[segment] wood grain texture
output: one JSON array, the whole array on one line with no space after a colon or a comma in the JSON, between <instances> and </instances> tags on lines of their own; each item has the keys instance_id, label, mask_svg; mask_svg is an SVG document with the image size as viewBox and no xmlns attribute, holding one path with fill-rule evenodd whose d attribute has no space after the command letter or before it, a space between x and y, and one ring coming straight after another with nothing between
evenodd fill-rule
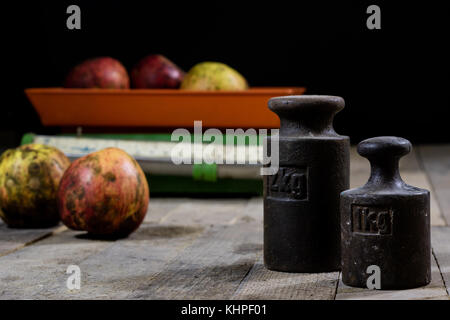
<instances>
[{"instance_id":1,"label":"wood grain texture","mask_svg":"<svg viewBox=\"0 0 450 320\"><path fill-rule=\"evenodd\" d=\"M66 230L67 228L61 224L51 228L25 229L9 228L4 222L0 220L0 256L2 256L10 253L41 240L54 234ZM169 199L163 198L153 200L150 202L147 214L144 221L151 222L158 222L160 218L172 210L187 200L186 198L171 198Z\"/></svg>"},{"instance_id":2,"label":"wood grain texture","mask_svg":"<svg viewBox=\"0 0 450 320\"><path fill-rule=\"evenodd\" d=\"M27 247L9 254L0 258L0 299L45 299L53 296L55 287L66 288L66 280L68 276L66 272L68 266L73 264L78 265L84 260L91 255L99 252L112 244L114 242L88 239L80 237L83 232L65 231L47 238Z\"/></svg>"},{"instance_id":3,"label":"wood grain texture","mask_svg":"<svg viewBox=\"0 0 450 320\"><path fill-rule=\"evenodd\" d=\"M402 177L405 182L411 185L429 190L430 190L430 203L431 225L438 226L445 226L446 222L441 211L440 203L438 203L435 193L426 173L422 168L421 160L418 154L417 148L414 147L411 153L407 155L400 160L400 172ZM355 188L364 185L368 180L370 173L370 165L368 160L358 155L356 151L356 147L351 147L351 175L350 182L351 188Z\"/></svg>"},{"instance_id":4,"label":"wood grain texture","mask_svg":"<svg viewBox=\"0 0 450 320\"><path fill-rule=\"evenodd\" d=\"M438 263L439 269L448 293L450 296L450 227L432 227L432 241L433 253Z\"/></svg>"},{"instance_id":5,"label":"wood grain texture","mask_svg":"<svg viewBox=\"0 0 450 320\"><path fill-rule=\"evenodd\" d=\"M23 248L45 238L50 236L54 233L56 233L66 229L61 225L50 228L36 229L20 229L10 228L4 223L0 221L0 257L6 255L15 251Z\"/></svg>"},{"instance_id":6,"label":"wood grain texture","mask_svg":"<svg viewBox=\"0 0 450 320\"><path fill-rule=\"evenodd\" d=\"M147 281L131 294L128 298L141 299L226 299L230 298L255 262L257 255L261 250L262 238L262 203L260 198L248 202L248 204L239 210L234 211L235 216L225 224L212 225L202 236L197 239L179 255L165 266L163 270ZM204 216L205 222L209 219Z\"/></svg>"},{"instance_id":7,"label":"wood grain texture","mask_svg":"<svg viewBox=\"0 0 450 320\"><path fill-rule=\"evenodd\" d=\"M176 208L189 200L188 198L154 198L150 197L149 206L145 217L144 222L155 223L159 223L161 219L172 211L176 209Z\"/></svg>"},{"instance_id":8,"label":"wood grain texture","mask_svg":"<svg viewBox=\"0 0 450 320\"><path fill-rule=\"evenodd\" d=\"M442 213L446 221L446 225L450 225L450 145L423 145L418 148L420 157L426 172L431 182L433 189L432 190L439 202Z\"/></svg>"},{"instance_id":9,"label":"wood grain texture","mask_svg":"<svg viewBox=\"0 0 450 320\"><path fill-rule=\"evenodd\" d=\"M253 267L246 278L240 285L238 289L232 297L232 299L259 300L330 300L334 299L339 278L339 272L307 274L305 273L289 273L270 271L264 267L262 254L257 262Z\"/></svg>"},{"instance_id":10,"label":"wood grain texture","mask_svg":"<svg viewBox=\"0 0 450 320\"><path fill-rule=\"evenodd\" d=\"M225 228L239 222L256 221L256 217L250 217L246 210L251 204L262 202L243 199L211 199L207 201L199 199L188 199L171 201L154 199L144 222L137 231L125 239L114 241L104 241L87 238L83 232L68 231L41 241L24 250L9 255L0 260L0 298L51 299L117 299L126 298L135 290L166 270L173 260L203 234L213 232L214 228ZM67 290L66 283L68 276L66 272L67 267L73 264L81 268L81 290ZM12 259L18 264L12 270L8 270L8 263Z\"/></svg>"},{"instance_id":11,"label":"wood grain texture","mask_svg":"<svg viewBox=\"0 0 450 320\"><path fill-rule=\"evenodd\" d=\"M208 226L228 224L239 215L239 217L248 204L248 199L189 199L181 205L170 211L163 217L159 221L159 223L182 225L197 225Z\"/></svg>"},{"instance_id":12,"label":"wood grain texture","mask_svg":"<svg viewBox=\"0 0 450 320\"><path fill-rule=\"evenodd\" d=\"M127 239L120 240L95 252L81 260L72 262L80 267L82 275L81 290L68 290L65 285L62 285L67 278L66 274L59 274L60 278L58 281L52 281L45 291L46 298L53 299L124 299L134 290L147 280L163 270L168 262L175 258L178 254L188 246L203 232L203 228L195 228L187 226L180 227L171 225L154 225L145 222L139 230Z\"/></svg>"},{"instance_id":13,"label":"wood grain texture","mask_svg":"<svg viewBox=\"0 0 450 320\"><path fill-rule=\"evenodd\" d=\"M72 292L67 290L66 281L69 275L66 274L67 267L72 264L82 266L83 261L101 252L115 243L115 241L98 240L87 238L85 232L72 231L62 226L55 231L34 229L26 230L6 229L6 232L2 232L0 238L15 239L13 243L22 244L32 238L32 245L11 252L0 258L0 299L20 299L77 298L77 294L81 292L76 290ZM162 216L168 211L164 201L155 200L150 207L146 218ZM102 270L108 273L108 263L118 264L118 268L122 267L121 261L128 261L120 255L116 257L116 261L104 260L101 266L96 266L98 272ZM82 285L89 283L89 273L82 269ZM144 228L140 232L159 235L162 231L149 231ZM52 232L49 237L36 237L45 234ZM165 229L165 233L174 233ZM10 234L14 231L14 237Z\"/></svg>"},{"instance_id":14,"label":"wood grain texture","mask_svg":"<svg viewBox=\"0 0 450 320\"><path fill-rule=\"evenodd\" d=\"M55 290L55 296L59 296L80 299L124 299L141 286L165 271L168 265L198 238L213 227L227 224L244 208L249 200L243 199L230 199L226 200L216 199L209 201L198 199L185 199L177 204L172 205L165 199L157 205L150 206L148 220L134 233L129 238L118 241L110 247L103 251L91 256L79 265L85 276L83 288L77 292L69 292L63 288ZM201 224L202 221L208 222L204 215L216 217L215 222L209 217L210 223Z\"/></svg>"}]
</instances>

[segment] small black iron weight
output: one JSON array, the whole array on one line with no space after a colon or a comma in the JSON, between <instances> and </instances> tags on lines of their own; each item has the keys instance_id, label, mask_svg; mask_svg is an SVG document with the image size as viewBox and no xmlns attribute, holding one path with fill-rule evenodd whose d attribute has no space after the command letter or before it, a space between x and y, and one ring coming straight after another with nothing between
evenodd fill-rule
<instances>
[{"instance_id":1,"label":"small black iron weight","mask_svg":"<svg viewBox=\"0 0 450 320\"><path fill-rule=\"evenodd\" d=\"M401 178L399 172L399 159L410 152L412 147L408 140L396 137L377 137L362 141L358 146L358 153L369 160L371 165L371 174L367 183L362 187L346 191L341 194L342 279L345 285L360 287L367 287L367 281L372 272L368 272L368 266L376 266L379 270L381 283L380 289L406 289L426 285L431 281L430 220L430 191L407 185Z\"/></svg>"}]
</instances>

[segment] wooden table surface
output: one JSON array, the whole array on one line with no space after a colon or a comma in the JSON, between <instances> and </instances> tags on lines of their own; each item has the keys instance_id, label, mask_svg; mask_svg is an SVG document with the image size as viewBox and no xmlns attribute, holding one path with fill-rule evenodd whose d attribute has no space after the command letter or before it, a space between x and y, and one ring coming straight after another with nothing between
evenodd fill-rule
<instances>
[{"instance_id":1,"label":"wooden table surface","mask_svg":"<svg viewBox=\"0 0 450 320\"><path fill-rule=\"evenodd\" d=\"M87 239L83 233L70 230L61 225L51 229L24 230L10 229L0 223L0 299L274 299L450 299L450 145L427 145L415 147L414 151L401 161L401 174L407 183L428 189L431 193L432 248L432 283L425 287L410 290L390 291L351 288L342 284L339 272L311 274L297 274L268 271L263 267L262 256L263 231L262 226L263 208L262 198L234 199L152 198L145 221L138 230L126 239L111 241ZM369 174L368 161L358 156L353 147L351 167L351 186L356 187L366 182ZM66 272L68 265L78 265L81 271L81 290L68 290L66 284L69 276Z\"/></svg>"}]
</instances>

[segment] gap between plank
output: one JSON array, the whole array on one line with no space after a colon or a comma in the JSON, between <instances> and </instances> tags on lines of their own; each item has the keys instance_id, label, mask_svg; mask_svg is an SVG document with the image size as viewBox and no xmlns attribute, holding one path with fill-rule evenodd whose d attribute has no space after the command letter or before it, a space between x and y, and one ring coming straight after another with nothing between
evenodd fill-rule
<instances>
[{"instance_id":1,"label":"gap between plank","mask_svg":"<svg viewBox=\"0 0 450 320\"><path fill-rule=\"evenodd\" d=\"M438 267L439 273L441 277L441 279L444 285L445 290L446 288L447 295L450 295L450 292L447 286L444 276L443 276L439 262L435 254L434 249L432 249L432 254L434 259L435 259L437 267Z\"/></svg>"},{"instance_id":2,"label":"gap between plank","mask_svg":"<svg viewBox=\"0 0 450 320\"><path fill-rule=\"evenodd\" d=\"M34 244L40 241L50 237L56 234L58 234L67 230L69 229L67 227L63 225L64 226L60 226L53 230L41 236L36 238L10 250L0 254L0 257L2 257L10 254L22 249L26 247Z\"/></svg>"},{"instance_id":3,"label":"gap between plank","mask_svg":"<svg viewBox=\"0 0 450 320\"><path fill-rule=\"evenodd\" d=\"M240 289L243 283L257 264L257 263L259 260L261 254L257 254L256 258L252 266L248 269L246 273L242 278L239 283L239 284L236 289L231 296L231 298L230 299L235 296L236 292L238 292Z\"/></svg>"},{"instance_id":4,"label":"gap between plank","mask_svg":"<svg viewBox=\"0 0 450 320\"><path fill-rule=\"evenodd\" d=\"M341 276L341 271L339 271L338 274L336 285L334 294L333 299L333 300L337 300L336 299L338 292L339 284Z\"/></svg>"}]
</instances>

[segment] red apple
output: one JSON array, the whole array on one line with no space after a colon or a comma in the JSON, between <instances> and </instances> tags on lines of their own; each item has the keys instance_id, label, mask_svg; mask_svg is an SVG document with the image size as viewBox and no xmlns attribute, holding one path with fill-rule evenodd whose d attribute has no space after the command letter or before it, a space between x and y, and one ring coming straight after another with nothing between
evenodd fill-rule
<instances>
[{"instance_id":1,"label":"red apple","mask_svg":"<svg viewBox=\"0 0 450 320\"><path fill-rule=\"evenodd\" d=\"M185 74L186 73L182 70L171 61L162 55L149 55L138 62L138 64L131 70L131 77L133 88L179 88Z\"/></svg>"},{"instance_id":2,"label":"red apple","mask_svg":"<svg viewBox=\"0 0 450 320\"><path fill-rule=\"evenodd\" d=\"M86 60L73 68L69 73L65 81L64 87L69 88L102 88L125 89L129 88L129 84L130 82L128 74L124 66L118 61L110 57L99 57Z\"/></svg>"},{"instance_id":3,"label":"red apple","mask_svg":"<svg viewBox=\"0 0 450 320\"><path fill-rule=\"evenodd\" d=\"M146 214L149 201L149 189L145 175L137 162L123 150L116 148L108 148L87 155L74 161L63 175L59 186L57 200L59 212L62 222L71 229L84 230L93 235L120 237L126 236L138 228Z\"/></svg>"}]
</instances>

